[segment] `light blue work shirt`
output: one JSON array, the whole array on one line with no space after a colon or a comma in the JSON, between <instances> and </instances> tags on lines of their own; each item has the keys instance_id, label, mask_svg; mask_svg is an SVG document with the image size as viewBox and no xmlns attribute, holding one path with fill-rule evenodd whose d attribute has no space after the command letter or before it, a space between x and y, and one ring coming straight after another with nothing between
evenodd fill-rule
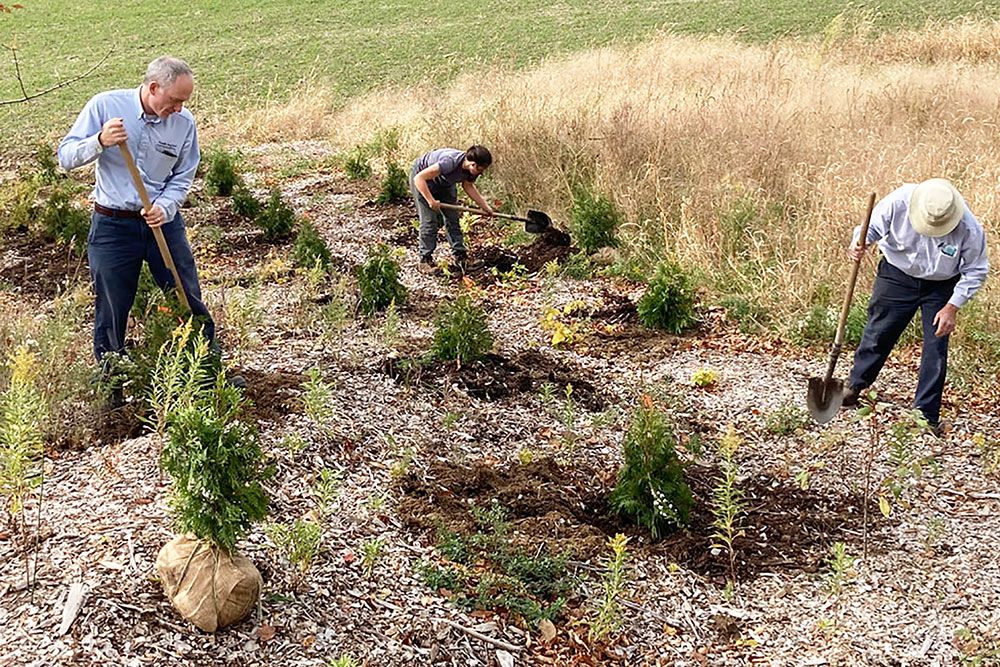
<instances>
[{"instance_id":1,"label":"light blue work shirt","mask_svg":"<svg viewBox=\"0 0 1000 667\"><path fill-rule=\"evenodd\" d=\"M967 207L957 227L949 234L939 237L930 237L916 233L908 219L909 201L917 184L904 184L879 202L873 211L867 236L867 244L877 241L886 261L911 277L939 281L961 275L948 302L957 307L963 306L984 283L989 267L985 234L982 226ZM855 228L853 238L855 245L860 234L860 226Z\"/></svg>"},{"instance_id":2,"label":"light blue work shirt","mask_svg":"<svg viewBox=\"0 0 1000 667\"><path fill-rule=\"evenodd\" d=\"M108 91L98 94L89 101L58 148L59 163L66 170L80 167L97 159L95 188L91 196L97 204L114 209L139 211L142 204L120 150L116 147L101 148L98 136L105 122L116 117L122 118L128 137L127 141L152 203L163 207L168 222L176 215L190 188L200 159L200 155L194 118L186 108L165 118L144 113L140 99L140 88Z\"/></svg>"}]
</instances>

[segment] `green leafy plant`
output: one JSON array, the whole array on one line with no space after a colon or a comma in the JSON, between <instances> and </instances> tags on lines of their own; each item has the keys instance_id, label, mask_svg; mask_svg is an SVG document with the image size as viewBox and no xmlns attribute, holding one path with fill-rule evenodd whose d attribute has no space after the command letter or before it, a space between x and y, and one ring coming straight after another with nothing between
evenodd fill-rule
<instances>
[{"instance_id":1,"label":"green leafy plant","mask_svg":"<svg viewBox=\"0 0 1000 667\"><path fill-rule=\"evenodd\" d=\"M568 596L576 586L567 569L567 556L551 556L544 548L528 549L512 546L506 511L497 502L485 507L474 505L471 509L476 528L466 535L441 527L437 531L437 550L442 560L438 565L426 561L417 568L424 583L435 590L448 592L458 606L470 609L498 610L505 609L533 626L541 619L554 620L563 612Z\"/></svg>"},{"instance_id":2,"label":"green leafy plant","mask_svg":"<svg viewBox=\"0 0 1000 667\"><path fill-rule=\"evenodd\" d=\"M71 181L66 181L66 185L54 186L39 213L39 218L45 237L70 245L80 253L86 248L90 224L90 217L87 212L73 203L74 188Z\"/></svg>"},{"instance_id":3,"label":"green leafy plant","mask_svg":"<svg viewBox=\"0 0 1000 667\"><path fill-rule=\"evenodd\" d=\"M383 321L379 333L379 337L386 348L393 349L397 344L399 340L402 325L399 312L394 301L386 307Z\"/></svg>"},{"instance_id":4,"label":"green leafy plant","mask_svg":"<svg viewBox=\"0 0 1000 667\"><path fill-rule=\"evenodd\" d=\"M727 317L736 321L741 332L747 334L755 334L766 328L770 321L770 315L764 307L747 297L736 295L724 297L720 304L726 311Z\"/></svg>"},{"instance_id":5,"label":"green leafy plant","mask_svg":"<svg viewBox=\"0 0 1000 667\"><path fill-rule=\"evenodd\" d=\"M173 479L170 503L178 529L209 541L226 551L231 551L253 523L264 518L267 511L267 496L261 483L265 473L256 428L238 419L243 399L241 391L226 382L224 375L219 373L213 389L204 391L168 416L167 425L168 440L162 454L162 465Z\"/></svg>"},{"instance_id":6,"label":"green leafy plant","mask_svg":"<svg viewBox=\"0 0 1000 667\"><path fill-rule=\"evenodd\" d=\"M571 346L583 337L581 330L585 322L575 316L587 307L586 302L579 300L574 300L561 308L555 307L548 307L544 310L540 325L543 330L550 335L550 343L555 349L564 346Z\"/></svg>"},{"instance_id":7,"label":"green leafy plant","mask_svg":"<svg viewBox=\"0 0 1000 667\"><path fill-rule=\"evenodd\" d=\"M737 453L742 443L742 439L736 432L731 423L726 432L720 440L718 446L719 467L721 475L712 491L712 504L711 509L713 517L712 528L713 548L724 548L728 557L729 571L729 582L736 588L735 547L735 540L744 533L739 521L745 511L744 493L738 484L739 472Z\"/></svg>"},{"instance_id":8,"label":"green leafy plant","mask_svg":"<svg viewBox=\"0 0 1000 667\"><path fill-rule=\"evenodd\" d=\"M7 388L0 397L0 490L5 498L6 506L12 526L16 523L15 517L20 517L22 532L27 527L23 511L25 498L42 482L43 474L41 459L43 452L42 426L47 416L45 399L35 386L39 363L37 356L24 345L15 348L8 361L10 376Z\"/></svg>"},{"instance_id":9,"label":"green leafy plant","mask_svg":"<svg viewBox=\"0 0 1000 667\"><path fill-rule=\"evenodd\" d=\"M35 174L43 184L50 184L54 183L59 179L58 164L55 152L49 144L41 142L35 145L34 155L36 168Z\"/></svg>"},{"instance_id":10,"label":"green leafy plant","mask_svg":"<svg viewBox=\"0 0 1000 667\"><path fill-rule=\"evenodd\" d=\"M408 179L408 174L394 162L388 165L387 172L381 184L380 192L377 198L377 203L389 203L405 199L410 195Z\"/></svg>"},{"instance_id":11,"label":"green leafy plant","mask_svg":"<svg viewBox=\"0 0 1000 667\"><path fill-rule=\"evenodd\" d=\"M329 513L334 501L339 494L342 480L340 475L336 471L324 468L318 475L313 488L313 494L316 500L320 516L325 516Z\"/></svg>"},{"instance_id":12,"label":"green leafy plant","mask_svg":"<svg viewBox=\"0 0 1000 667\"><path fill-rule=\"evenodd\" d=\"M351 655L343 655L337 658L333 658L328 661L327 667L362 667L360 663L355 660Z\"/></svg>"},{"instance_id":13,"label":"green leafy plant","mask_svg":"<svg viewBox=\"0 0 1000 667\"><path fill-rule=\"evenodd\" d=\"M695 314L696 297L692 280L679 265L671 262L662 262L657 267L652 279L648 283L646 291L637 303L637 311L640 320L646 327L664 329L677 335L697 322Z\"/></svg>"},{"instance_id":14,"label":"green leafy plant","mask_svg":"<svg viewBox=\"0 0 1000 667\"><path fill-rule=\"evenodd\" d=\"M232 193L231 206L234 213L248 219L255 219L263 209L263 205L246 185L240 183L234 189Z\"/></svg>"},{"instance_id":15,"label":"green leafy plant","mask_svg":"<svg viewBox=\"0 0 1000 667\"><path fill-rule=\"evenodd\" d=\"M587 253L583 252L578 252L569 255L564 259L559 269L560 275L573 279L580 280L584 280L589 279L592 275L594 270L593 263Z\"/></svg>"},{"instance_id":16,"label":"green leafy plant","mask_svg":"<svg viewBox=\"0 0 1000 667\"><path fill-rule=\"evenodd\" d=\"M461 363L480 359L493 348L493 339L485 311L467 294L462 293L459 297L443 306L435 319L435 328L431 352L433 356L440 359L457 360Z\"/></svg>"},{"instance_id":17,"label":"green leafy plant","mask_svg":"<svg viewBox=\"0 0 1000 667\"><path fill-rule=\"evenodd\" d=\"M789 436L807 427L811 421L808 412L794 403L786 402L768 415L765 422L765 427L769 433L781 436Z\"/></svg>"},{"instance_id":18,"label":"green leafy plant","mask_svg":"<svg viewBox=\"0 0 1000 667\"><path fill-rule=\"evenodd\" d=\"M577 244L583 251L592 252L603 247L617 247L616 231L621 222L621 215L610 200L587 187L576 187L573 192L573 202L571 216L571 222Z\"/></svg>"},{"instance_id":19,"label":"green leafy plant","mask_svg":"<svg viewBox=\"0 0 1000 667\"><path fill-rule=\"evenodd\" d=\"M300 575L304 575L308 572L320 551L323 535L323 528L319 523L306 519L299 519L290 524L274 523L265 526L265 533L279 552L298 568Z\"/></svg>"},{"instance_id":20,"label":"green leafy plant","mask_svg":"<svg viewBox=\"0 0 1000 667\"><path fill-rule=\"evenodd\" d=\"M383 555L385 547L385 540L382 538L373 538L362 543L361 548L362 555L361 564L366 576L370 578L376 565Z\"/></svg>"},{"instance_id":21,"label":"green leafy plant","mask_svg":"<svg viewBox=\"0 0 1000 667\"><path fill-rule=\"evenodd\" d=\"M831 548L830 555L824 560L829 570L827 577L827 586L833 594L840 594L846 583L857 576L857 572L855 568L856 559L848 554L844 542L834 542Z\"/></svg>"},{"instance_id":22,"label":"green leafy plant","mask_svg":"<svg viewBox=\"0 0 1000 667\"><path fill-rule=\"evenodd\" d=\"M628 555L627 548L628 538L620 533L608 539L608 545L612 552L606 561L602 575L602 593L594 619L591 621L589 635L591 640L600 640L621 629L624 620L621 600L624 595L629 582L627 565Z\"/></svg>"},{"instance_id":23,"label":"green leafy plant","mask_svg":"<svg viewBox=\"0 0 1000 667\"><path fill-rule=\"evenodd\" d=\"M233 194L234 190L241 182L238 168L239 156L220 147L216 147L208 150L205 161L207 166L204 178L205 191L208 195L227 197Z\"/></svg>"},{"instance_id":24,"label":"green leafy plant","mask_svg":"<svg viewBox=\"0 0 1000 667\"><path fill-rule=\"evenodd\" d=\"M322 379L322 374L319 368L313 368L306 371L307 379L302 385L303 393L301 398L305 414L317 424L320 428L325 430L329 425L334 415L334 403L333 386Z\"/></svg>"},{"instance_id":25,"label":"green leafy plant","mask_svg":"<svg viewBox=\"0 0 1000 667\"><path fill-rule=\"evenodd\" d=\"M174 330L169 338L161 347L150 376L147 392L147 402L152 412L146 419L161 436L166 432L169 417L181 407L190 405L203 392L210 387L215 375L215 368L210 357L208 341L202 336L195 334L192 320L188 319L185 323Z\"/></svg>"},{"instance_id":26,"label":"green leafy plant","mask_svg":"<svg viewBox=\"0 0 1000 667\"><path fill-rule=\"evenodd\" d=\"M287 239L292 233L295 227L295 214L293 210L283 199L280 190L273 189L266 204L254 220L255 224L262 229L265 240L272 242Z\"/></svg>"},{"instance_id":27,"label":"green leafy plant","mask_svg":"<svg viewBox=\"0 0 1000 667\"><path fill-rule=\"evenodd\" d=\"M315 225L310 220L303 220L299 226L299 230L292 248L292 259L295 266L306 268L319 264L325 269L329 267L331 259L331 252L326 242L319 233Z\"/></svg>"},{"instance_id":28,"label":"green leafy plant","mask_svg":"<svg viewBox=\"0 0 1000 667\"><path fill-rule=\"evenodd\" d=\"M406 299L406 289L399 280L400 267L394 251L384 244L380 244L368 250L368 260L359 267L357 274L358 285L360 294L359 307L366 316L386 308L393 302L399 307Z\"/></svg>"},{"instance_id":29,"label":"green leafy plant","mask_svg":"<svg viewBox=\"0 0 1000 667\"><path fill-rule=\"evenodd\" d=\"M363 146L358 146L345 157L344 164L344 171L349 181L355 181L367 179L371 176L372 170L369 158L366 151Z\"/></svg>"},{"instance_id":30,"label":"green leafy plant","mask_svg":"<svg viewBox=\"0 0 1000 667\"><path fill-rule=\"evenodd\" d=\"M624 462L619 471L616 485L610 496L611 507L618 513L626 516L648 530L655 539L678 527L687 524L692 503L691 491L684 479L683 468L676 454L677 440L672 427L665 416L648 396L644 396L641 406L637 409L623 443Z\"/></svg>"}]
</instances>

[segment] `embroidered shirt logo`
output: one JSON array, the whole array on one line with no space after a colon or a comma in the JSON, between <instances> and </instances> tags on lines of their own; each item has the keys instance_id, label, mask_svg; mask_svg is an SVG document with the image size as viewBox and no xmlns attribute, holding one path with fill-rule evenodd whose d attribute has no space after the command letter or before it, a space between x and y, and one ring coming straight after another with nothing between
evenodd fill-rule
<instances>
[{"instance_id":1,"label":"embroidered shirt logo","mask_svg":"<svg viewBox=\"0 0 1000 667\"><path fill-rule=\"evenodd\" d=\"M178 157L178 148L176 145L161 141L157 141L156 146L156 150L161 153L170 157L174 158Z\"/></svg>"}]
</instances>

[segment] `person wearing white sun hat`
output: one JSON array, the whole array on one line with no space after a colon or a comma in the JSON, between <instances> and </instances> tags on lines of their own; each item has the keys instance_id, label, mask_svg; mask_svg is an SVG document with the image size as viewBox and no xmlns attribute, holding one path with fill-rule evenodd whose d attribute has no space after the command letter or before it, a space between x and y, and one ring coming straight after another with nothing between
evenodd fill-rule
<instances>
[{"instance_id":1,"label":"person wearing white sun hat","mask_svg":"<svg viewBox=\"0 0 1000 667\"><path fill-rule=\"evenodd\" d=\"M868 319L858 347L843 399L846 407L856 406L861 391L872 385L893 348L919 308L921 314L923 345L917 387L913 406L921 412L934 432L940 434L940 411L946 372L949 335L955 330L957 312L984 283L989 267L984 229L969 209L959 191L945 178L933 178L918 184L905 184L880 201L873 211L865 244L858 245L860 227L856 228L848 253L852 260L859 261L870 244L877 242L882 254L868 307Z\"/></svg>"}]
</instances>

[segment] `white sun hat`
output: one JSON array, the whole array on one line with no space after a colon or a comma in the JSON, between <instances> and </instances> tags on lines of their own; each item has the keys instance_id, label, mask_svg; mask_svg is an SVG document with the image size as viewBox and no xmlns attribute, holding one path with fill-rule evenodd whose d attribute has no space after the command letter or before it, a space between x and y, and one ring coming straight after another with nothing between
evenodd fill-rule
<instances>
[{"instance_id":1,"label":"white sun hat","mask_svg":"<svg viewBox=\"0 0 1000 667\"><path fill-rule=\"evenodd\" d=\"M933 178L920 183L914 190L909 200L908 217L914 230L919 234L930 237L939 237L947 235L957 227L966 210L964 199L954 186L948 180L941 178Z\"/></svg>"}]
</instances>

